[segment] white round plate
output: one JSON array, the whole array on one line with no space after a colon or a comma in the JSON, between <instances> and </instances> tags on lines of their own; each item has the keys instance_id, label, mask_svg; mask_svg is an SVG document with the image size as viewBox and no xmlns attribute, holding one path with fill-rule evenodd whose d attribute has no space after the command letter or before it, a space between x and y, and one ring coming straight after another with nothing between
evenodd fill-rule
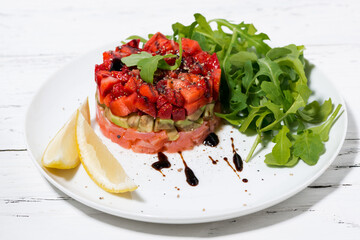
<instances>
[{"instance_id":1,"label":"white round plate","mask_svg":"<svg viewBox=\"0 0 360 240\"><path fill-rule=\"evenodd\" d=\"M45 83L34 97L30 105L26 116L25 133L29 151L35 164L48 181L69 196L88 206L113 215L146 222L167 223L198 223L222 220L241 216L261 210L281 202L297 193L306 187L323 173L337 156L344 141L347 127L347 115L344 102L334 86L318 69L314 68L310 78L310 87L314 92L312 98L322 101L331 97L335 106L340 103L345 111L332 128L330 134L330 139L326 144L326 151L315 166L309 166L301 161L293 168L270 168L264 162L264 155L271 151L271 144L262 149L258 148L252 160L244 165L244 170L239 174L241 178L245 178L249 181L244 184L222 158L228 157L232 165L231 137L233 137L235 145L240 155L245 158L254 140L254 136L247 136L240 133L234 128L225 124L217 133L221 143L215 148L200 146L191 151L183 152L184 158L199 180L199 185L195 187L188 185L185 179L184 166L178 154L167 154L172 165L170 169L164 169L165 178L151 167L152 162L158 161L156 155L136 154L113 143L101 134L95 121L95 104L94 95L96 86L94 80L94 65L101 62L103 50L113 49L115 45L110 45L100 50L91 52L68 65L54 75ZM140 187L132 193L118 194L107 193L98 187L87 175L81 166L73 170L52 170L41 167L41 157L44 150L50 140L88 95L90 102L92 123L97 133L126 170L127 173ZM219 161L215 166L207 156L211 156Z\"/></svg>"}]
</instances>

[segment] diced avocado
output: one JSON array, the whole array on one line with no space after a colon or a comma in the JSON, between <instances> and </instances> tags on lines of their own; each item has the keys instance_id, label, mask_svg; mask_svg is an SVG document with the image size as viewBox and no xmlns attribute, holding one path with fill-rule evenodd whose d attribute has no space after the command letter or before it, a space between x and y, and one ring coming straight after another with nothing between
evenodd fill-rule
<instances>
[{"instance_id":1,"label":"diced avocado","mask_svg":"<svg viewBox=\"0 0 360 240\"><path fill-rule=\"evenodd\" d=\"M207 120L212 118L214 114L214 111L215 103L209 103L211 104L207 104L204 112L204 117L203 115L204 120Z\"/></svg>"},{"instance_id":2,"label":"diced avocado","mask_svg":"<svg viewBox=\"0 0 360 240\"><path fill-rule=\"evenodd\" d=\"M154 132L158 132L162 130L170 130L175 128L174 125L174 121L170 119L162 119L158 118L155 120L154 131Z\"/></svg>"},{"instance_id":3,"label":"diced avocado","mask_svg":"<svg viewBox=\"0 0 360 240\"><path fill-rule=\"evenodd\" d=\"M175 125L178 130L185 131L191 131L201 126L201 124L191 121L187 120L180 120L175 122Z\"/></svg>"},{"instance_id":4,"label":"diced avocado","mask_svg":"<svg viewBox=\"0 0 360 240\"><path fill-rule=\"evenodd\" d=\"M154 123L154 118L152 116L146 115L142 115L140 118L139 124L138 127L138 131L143 132L151 132L153 131Z\"/></svg>"},{"instance_id":5,"label":"diced avocado","mask_svg":"<svg viewBox=\"0 0 360 240\"><path fill-rule=\"evenodd\" d=\"M108 108L105 109L105 114L108 119L113 123L121 127L125 128L129 128L129 126L127 122L127 117L123 117L117 116L112 114L111 110Z\"/></svg>"},{"instance_id":6,"label":"diced avocado","mask_svg":"<svg viewBox=\"0 0 360 240\"><path fill-rule=\"evenodd\" d=\"M199 118L198 120L194 121L195 122L201 125L202 125L204 121L203 118Z\"/></svg>"},{"instance_id":7,"label":"diced avocado","mask_svg":"<svg viewBox=\"0 0 360 240\"><path fill-rule=\"evenodd\" d=\"M140 116L136 113L132 113L134 114L130 114L127 120L127 122L130 128L132 128L137 129L139 124L140 118Z\"/></svg>"},{"instance_id":8,"label":"diced avocado","mask_svg":"<svg viewBox=\"0 0 360 240\"><path fill-rule=\"evenodd\" d=\"M186 119L191 121L195 121L198 120L203 113L205 109L206 106L202 106L204 107L199 108L197 111L192 114L188 116L187 117Z\"/></svg>"},{"instance_id":9,"label":"diced avocado","mask_svg":"<svg viewBox=\"0 0 360 240\"><path fill-rule=\"evenodd\" d=\"M167 135L170 141L175 141L179 138L179 134L177 130L175 129L177 128L174 128L170 130L166 130Z\"/></svg>"}]
</instances>

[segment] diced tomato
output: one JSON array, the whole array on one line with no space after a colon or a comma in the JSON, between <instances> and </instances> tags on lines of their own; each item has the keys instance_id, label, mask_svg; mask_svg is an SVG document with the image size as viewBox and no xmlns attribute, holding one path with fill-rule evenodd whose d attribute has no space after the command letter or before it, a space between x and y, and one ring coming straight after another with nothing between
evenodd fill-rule
<instances>
[{"instance_id":1,"label":"diced tomato","mask_svg":"<svg viewBox=\"0 0 360 240\"><path fill-rule=\"evenodd\" d=\"M113 95L110 93L111 94L107 94L105 98L104 97L103 102L108 108L110 105L110 104L114 99Z\"/></svg>"},{"instance_id":2,"label":"diced tomato","mask_svg":"<svg viewBox=\"0 0 360 240\"><path fill-rule=\"evenodd\" d=\"M147 84L142 84L140 87L139 92L141 95L146 97L150 100L148 101L155 103L157 100L159 96L159 95L157 91L154 86Z\"/></svg>"},{"instance_id":3,"label":"diced tomato","mask_svg":"<svg viewBox=\"0 0 360 240\"><path fill-rule=\"evenodd\" d=\"M212 69L220 69L220 64L218 59L216 53L213 53L210 57L205 64L205 66L209 72Z\"/></svg>"},{"instance_id":4,"label":"diced tomato","mask_svg":"<svg viewBox=\"0 0 360 240\"><path fill-rule=\"evenodd\" d=\"M217 100L219 94L219 90L221 77L221 69L216 69L212 72L211 76L213 79L213 95L215 100Z\"/></svg>"},{"instance_id":5,"label":"diced tomato","mask_svg":"<svg viewBox=\"0 0 360 240\"><path fill-rule=\"evenodd\" d=\"M140 39L134 39L132 40L125 44L125 45L135 48L139 48Z\"/></svg>"},{"instance_id":6,"label":"diced tomato","mask_svg":"<svg viewBox=\"0 0 360 240\"><path fill-rule=\"evenodd\" d=\"M189 85L190 84L189 81L185 80L177 79L169 79L167 82L167 87L171 88L175 90L179 91L183 88Z\"/></svg>"},{"instance_id":7,"label":"diced tomato","mask_svg":"<svg viewBox=\"0 0 360 240\"><path fill-rule=\"evenodd\" d=\"M156 108L154 103L150 102L147 98L143 96L138 96L135 102L135 107L141 111L147 114L156 118Z\"/></svg>"},{"instance_id":8,"label":"diced tomato","mask_svg":"<svg viewBox=\"0 0 360 240\"><path fill-rule=\"evenodd\" d=\"M136 78L136 80L140 78L140 73L139 69L134 69L132 70L131 70L130 74L131 76ZM138 81L139 83L141 82L139 81ZM140 83L139 87L141 85Z\"/></svg>"},{"instance_id":9,"label":"diced tomato","mask_svg":"<svg viewBox=\"0 0 360 240\"><path fill-rule=\"evenodd\" d=\"M112 90L113 85L119 82L121 82L116 78L111 77L107 77L102 79L100 84L99 91L100 96L99 96L101 100Z\"/></svg>"},{"instance_id":10,"label":"diced tomato","mask_svg":"<svg viewBox=\"0 0 360 240\"><path fill-rule=\"evenodd\" d=\"M121 82L126 83L129 79L130 77L128 73L128 68L125 66L123 66L122 71L111 71L111 75L116 78L118 78Z\"/></svg>"},{"instance_id":11,"label":"diced tomato","mask_svg":"<svg viewBox=\"0 0 360 240\"><path fill-rule=\"evenodd\" d=\"M165 103L158 111L158 112L157 116L162 119L171 119L173 107L170 103Z\"/></svg>"},{"instance_id":12,"label":"diced tomato","mask_svg":"<svg viewBox=\"0 0 360 240\"><path fill-rule=\"evenodd\" d=\"M157 91L162 94L165 94L166 93L167 83L168 85L167 80L163 79L164 80L159 80L161 81L157 82L156 87Z\"/></svg>"},{"instance_id":13,"label":"diced tomato","mask_svg":"<svg viewBox=\"0 0 360 240\"><path fill-rule=\"evenodd\" d=\"M167 39L166 36L158 32L159 33L154 34L145 45L144 47L144 51L152 52L153 53L162 54L175 53L175 51L179 49L178 43L177 43L172 40Z\"/></svg>"},{"instance_id":14,"label":"diced tomato","mask_svg":"<svg viewBox=\"0 0 360 240\"><path fill-rule=\"evenodd\" d=\"M183 66L188 66L186 67L192 66L195 60L194 57L189 55L190 56L188 56L184 54L183 54L182 58L182 62Z\"/></svg>"},{"instance_id":15,"label":"diced tomato","mask_svg":"<svg viewBox=\"0 0 360 240\"><path fill-rule=\"evenodd\" d=\"M175 105L172 110L172 119L175 121L181 120L185 120L186 116L186 112L184 108L175 107Z\"/></svg>"},{"instance_id":16,"label":"diced tomato","mask_svg":"<svg viewBox=\"0 0 360 240\"><path fill-rule=\"evenodd\" d=\"M111 51L105 51L107 52L103 52L103 63L106 69L110 69L112 58L113 60L113 52Z\"/></svg>"},{"instance_id":17,"label":"diced tomato","mask_svg":"<svg viewBox=\"0 0 360 240\"><path fill-rule=\"evenodd\" d=\"M135 112L137 109L135 105L135 103L138 97L137 93L132 93L131 95L124 97L124 103L131 112Z\"/></svg>"},{"instance_id":18,"label":"diced tomato","mask_svg":"<svg viewBox=\"0 0 360 240\"><path fill-rule=\"evenodd\" d=\"M177 78L178 76L178 74L174 71L169 71L168 73L168 77L171 78Z\"/></svg>"},{"instance_id":19,"label":"diced tomato","mask_svg":"<svg viewBox=\"0 0 360 240\"><path fill-rule=\"evenodd\" d=\"M199 86L197 85L199 84L193 84L195 85L190 85L182 89L181 90L180 92L183 97L184 97L185 101L185 103L191 103L196 101L202 97L203 97L206 91L203 87Z\"/></svg>"},{"instance_id":20,"label":"diced tomato","mask_svg":"<svg viewBox=\"0 0 360 240\"><path fill-rule=\"evenodd\" d=\"M167 87L165 96L169 103L170 103L176 106L181 107L184 105L185 101L185 100L181 93L173 89Z\"/></svg>"},{"instance_id":21,"label":"diced tomato","mask_svg":"<svg viewBox=\"0 0 360 240\"><path fill-rule=\"evenodd\" d=\"M209 81L207 77L203 77L197 82L197 86L203 88L205 90L204 95L206 98L210 98L212 95L212 86Z\"/></svg>"},{"instance_id":22,"label":"diced tomato","mask_svg":"<svg viewBox=\"0 0 360 240\"><path fill-rule=\"evenodd\" d=\"M134 39L129 42L121 46L116 47L116 52L122 53L121 54L121 56L124 57L128 56L132 54L140 52L139 45L140 39Z\"/></svg>"},{"instance_id":23,"label":"diced tomato","mask_svg":"<svg viewBox=\"0 0 360 240\"><path fill-rule=\"evenodd\" d=\"M120 58L123 56L120 53L112 51L107 51L103 53L103 62L104 66L108 71L111 67L111 66L113 58Z\"/></svg>"},{"instance_id":24,"label":"diced tomato","mask_svg":"<svg viewBox=\"0 0 360 240\"><path fill-rule=\"evenodd\" d=\"M195 112L201 107L208 103L209 101L208 99L204 98L200 98L200 99L194 102L190 103L186 103L184 106L185 110L186 108L187 114L188 115L190 115Z\"/></svg>"},{"instance_id":25,"label":"diced tomato","mask_svg":"<svg viewBox=\"0 0 360 240\"><path fill-rule=\"evenodd\" d=\"M105 65L103 63L99 65L97 63L95 66L95 74L100 71L103 70L108 70L110 69L106 69Z\"/></svg>"},{"instance_id":26,"label":"diced tomato","mask_svg":"<svg viewBox=\"0 0 360 240\"><path fill-rule=\"evenodd\" d=\"M111 102L110 105L111 112L115 115L120 116L126 116L131 113L130 109L127 107L124 101L125 97L126 96L119 98Z\"/></svg>"},{"instance_id":27,"label":"diced tomato","mask_svg":"<svg viewBox=\"0 0 360 240\"><path fill-rule=\"evenodd\" d=\"M189 73L179 73L178 78L182 80L185 80L189 82L193 82L192 81L191 77Z\"/></svg>"},{"instance_id":28,"label":"diced tomato","mask_svg":"<svg viewBox=\"0 0 360 240\"><path fill-rule=\"evenodd\" d=\"M195 83L199 82L199 81L201 77L201 76L195 74L189 73L188 76L190 80L188 81Z\"/></svg>"},{"instance_id":29,"label":"diced tomato","mask_svg":"<svg viewBox=\"0 0 360 240\"><path fill-rule=\"evenodd\" d=\"M140 52L140 50L136 48L129 46L123 46L119 49L119 53L120 52L122 57L126 57L132 55L130 54L135 54Z\"/></svg>"},{"instance_id":30,"label":"diced tomato","mask_svg":"<svg viewBox=\"0 0 360 240\"><path fill-rule=\"evenodd\" d=\"M202 50L198 42L197 41L185 38L182 38L182 48L185 54L190 55L194 55L202 51Z\"/></svg>"},{"instance_id":31,"label":"diced tomato","mask_svg":"<svg viewBox=\"0 0 360 240\"><path fill-rule=\"evenodd\" d=\"M95 73L95 81L99 87L101 82L101 80L104 78L106 78L112 75L111 74L109 71L105 70L99 70L99 71Z\"/></svg>"},{"instance_id":32,"label":"diced tomato","mask_svg":"<svg viewBox=\"0 0 360 240\"><path fill-rule=\"evenodd\" d=\"M131 93L136 92L137 88L136 78L132 77L130 77L128 81L125 83L124 87L124 91L130 94Z\"/></svg>"},{"instance_id":33,"label":"diced tomato","mask_svg":"<svg viewBox=\"0 0 360 240\"><path fill-rule=\"evenodd\" d=\"M126 95L126 93L124 89L124 85L123 87L122 83L119 82L119 83L114 84L112 89L111 93L114 98L116 98Z\"/></svg>"},{"instance_id":34,"label":"diced tomato","mask_svg":"<svg viewBox=\"0 0 360 240\"><path fill-rule=\"evenodd\" d=\"M194 57L197 61L203 64L208 61L211 56L210 54L204 51L200 51L202 52L198 52Z\"/></svg>"},{"instance_id":35,"label":"diced tomato","mask_svg":"<svg viewBox=\"0 0 360 240\"><path fill-rule=\"evenodd\" d=\"M168 102L165 96L164 95L160 95L157 100L156 105L157 109L160 109L164 104L168 103Z\"/></svg>"}]
</instances>

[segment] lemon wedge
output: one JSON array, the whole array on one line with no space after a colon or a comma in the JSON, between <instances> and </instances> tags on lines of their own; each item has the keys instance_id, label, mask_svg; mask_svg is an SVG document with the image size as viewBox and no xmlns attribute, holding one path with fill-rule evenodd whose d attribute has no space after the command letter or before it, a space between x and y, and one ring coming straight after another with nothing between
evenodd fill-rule
<instances>
[{"instance_id":1,"label":"lemon wedge","mask_svg":"<svg viewBox=\"0 0 360 240\"><path fill-rule=\"evenodd\" d=\"M78 111L76 125L76 139L78 152L82 165L92 180L103 189L109 192L115 193L119 193L137 190L137 185L129 178L120 164L103 143L82 115Z\"/></svg>"},{"instance_id":2,"label":"lemon wedge","mask_svg":"<svg viewBox=\"0 0 360 240\"><path fill-rule=\"evenodd\" d=\"M90 114L88 100L87 98L86 100L70 118L65 124L57 133L53 139L51 140L46 148L41 161L43 166L50 168L65 169L69 169L74 168L78 166L80 162L76 146L76 139L75 135L76 119L77 113L79 110L90 124Z\"/></svg>"}]
</instances>

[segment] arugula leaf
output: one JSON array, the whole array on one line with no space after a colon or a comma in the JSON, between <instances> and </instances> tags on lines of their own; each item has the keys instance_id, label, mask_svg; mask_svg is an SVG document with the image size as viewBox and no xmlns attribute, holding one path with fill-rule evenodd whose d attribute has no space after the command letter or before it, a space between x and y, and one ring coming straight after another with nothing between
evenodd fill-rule
<instances>
[{"instance_id":1,"label":"arugula leaf","mask_svg":"<svg viewBox=\"0 0 360 240\"><path fill-rule=\"evenodd\" d=\"M286 48L282 47L283 48L274 48L270 49L266 55L269 58L273 61L281 57L287 56L286 55L291 53L291 50L290 50Z\"/></svg>"},{"instance_id":2,"label":"arugula leaf","mask_svg":"<svg viewBox=\"0 0 360 240\"><path fill-rule=\"evenodd\" d=\"M281 111L281 106L275 104L269 101L263 104L263 106L268 108L274 115L275 119L277 120L282 118L284 114L282 110Z\"/></svg>"},{"instance_id":3,"label":"arugula leaf","mask_svg":"<svg viewBox=\"0 0 360 240\"><path fill-rule=\"evenodd\" d=\"M278 167L291 167L295 166L298 162L299 161L299 157L297 157L293 155L292 154L287 162L288 163L282 164L277 162L274 157L272 153L271 151L269 154L265 155L265 158L264 162L268 165Z\"/></svg>"},{"instance_id":4,"label":"arugula leaf","mask_svg":"<svg viewBox=\"0 0 360 240\"><path fill-rule=\"evenodd\" d=\"M153 78L154 74L157 69L159 61L165 57L160 55L156 55L149 58L146 58L139 60L137 64L139 69L141 70L140 73L141 78L146 82L152 84L153 82Z\"/></svg>"},{"instance_id":5,"label":"arugula leaf","mask_svg":"<svg viewBox=\"0 0 360 240\"><path fill-rule=\"evenodd\" d=\"M133 54L127 57L122 58L121 60L125 65L129 67L136 66L137 66L139 61L143 59L151 58L153 56L150 53L146 52L141 52L138 54Z\"/></svg>"},{"instance_id":6,"label":"arugula leaf","mask_svg":"<svg viewBox=\"0 0 360 240\"><path fill-rule=\"evenodd\" d=\"M261 108L255 108L253 107L249 113L249 114L244 120L241 125L239 129L240 132L245 132L248 128L250 124L254 119L256 117L262 113L259 113L260 109Z\"/></svg>"},{"instance_id":7,"label":"arugula leaf","mask_svg":"<svg viewBox=\"0 0 360 240\"><path fill-rule=\"evenodd\" d=\"M293 146L293 152L294 156L300 157L303 161L309 165L315 165L317 162L321 154L324 152L325 148L319 134L317 134L310 130L305 130L302 134L298 135Z\"/></svg>"},{"instance_id":8,"label":"arugula leaf","mask_svg":"<svg viewBox=\"0 0 360 240\"><path fill-rule=\"evenodd\" d=\"M246 108L247 108L246 99L247 101L247 96L243 93L242 93L240 88L236 87L236 88L233 93L230 99L230 108L237 112L238 112Z\"/></svg>"},{"instance_id":9,"label":"arugula leaf","mask_svg":"<svg viewBox=\"0 0 360 240\"><path fill-rule=\"evenodd\" d=\"M129 36L129 37L125 39L127 40L140 39L140 42L145 43L148 41L144 38L140 36L136 35L131 35L133 36Z\"/></svg>"},{"instance_id":10,"label":"arugula leaf","mask_svg":"<svg viewBox=\"0 0 360 240\"><path fill-rule=\"evenodd\" d=\"M310 123L320 123L326 120L332 111L332 102L330 97L329 100L325 101L320 107L320 105L318 101L314 101L306 105L304 109L298 111L298 113L302 120L303 120Z\"/></svg>"},{"instance_id":11,"label":"arugula leaf","mask_svg":"<svg viewBox=\"0 0 360 240\"><path fill-rule=\"evenodd\" d=\"M280 131L278 133L273 140L274 143L276 143L272 150L272 154L274 158L274 159L279 165L283 165L287 163L290 157L290 149L292 145L291 141L287 138L287 133L289 133L289 129L284 125Z\"/></svg>"},{"instance_id":12,"label":"arugula leaf","mask_svg":"<svg viewBox=\"0 0 360 240\"><path fill-rule=\"evenodd\" d=\"M196 20L195 22L188 26L185 26L182 24L178 22L172 25L172 29L173 29L174 36L178 35L182 35L187 38L191 38L193 34L194 29L197 24Z\"/></svg>"},{"instance_id":13,"label":"arugula leaf","mask_svg":"<svg viewBox=\"0 0 360 240\"><path fill-rule=\"evenodd\" d=\"M238 24L233 24L228 21L224 19L216 19L209 21L212 22L216 22L217 24L221 26L225 26L234 32L237 32L244 42L245 40L249 48L250 47L255 47L258 51L258 52L262 54L266 54L271 48L265 43L264 44L264 40L268 40L269 38L266 34L262 33L258 34L255 34L257 31L255 27L251 24L246 24L242 23Z\"/></svg>"},{"instance_id":14,"label":"arugula leaf","mask_svg":"<svg viewBox=\"0 0 360 240\"><path fill-rule=\"evenodd\" d=\"M263 123L265 118L272 112L268 110L266 110L260 114L255 123L258 130L259 129L260 129Z\"/></svg>"},{"instance_id":15,"label":"arugula leaf","mask_svg":"<svg viewBox=\"0 0 360 240\"><path fill-rule=\"evenodd\" d=\"M300 78L300 79L299 83L307 85L307 80L304 69L304 65L301 60L300 57L301 56L304 49L304 47L302 46L297 46L293 44L283 47L291 52L289 53L288 53L279 58L278 58L273 61L279 64L286 65L292 68L296 71Z\"/></svg>"},{"instance_id":16,"label":"arugula leaf","mask_svg":"<svg viewBox=\"0 0 360 240\"><path fill-rule=\"evenodd\" d=\"M215 112L215 115L226 120L227 121L231 124L235 126L239 126L244 120L244 119L238 117L240 116L238 116L236 111L233 112L228 114L226 114Z\"/></svg>"},{"instance_id":17,"label":"arugula leaf","mask_svg":"<svg viewBox=\"0 0 360 240\"><path fill-rule=\"evenodd\" d=\"M250 86L253 78L254 78L254 71L252 66L252 62L248 60L248 61L245 62L244 67L244 77L242 79L242 84L245 89L249 89Z\"/></svg>"},{"instance_id":18,"label":"arugula leaf","mask_svg":"<svg viewBox=\"0 0 360 240\"><path fill-rule=\"evenodd\" d=\"M121 61L129 67L136 66L140 69L140 75L143 80L148 83L153 83L153 77L156 70L160 67L167 67L164 63L160 64L160 61L165 59L166 58L178 57L176 55L172 55L172 54L161 56L163 55L157 55L153 56L149 53L145 52L141 52L138 54L133 54L127 57L122 58ZM175 69L179 66L175 64L175 66L169 66L172 67L176 67Z\"/></svg>"},{"instance_id":19,"label":"arugula leaf","mask_svg":"<svg viewBox=\"0 0 360 240\"><path fill-rule=\"evenodd\" d=\"M283 116L278 119L277 119L269 125L259 130L262 132L269 131L269 130L273 130L276 126L278 124L286 117L290 114L292 113L296 113L296 112L300 107L304 107L305 106L305 102L299 94L298 96L292 105Z\"/></svg>"},{"instance_id":20,"label":"arugula leaf","mask_svg":"<svg viewBox=\"0 0 360 240\"><path fill-rule=\"evenodd\" d=\"M283 95L281 89L275 85L275 84L271 82L263 81L261 85L261 89L266 93L266 97L275 103L281 105L283 101Z\"/></svg>"},{"instance_id":21,"label":"arugula leaf","mask_svg":"<svg viewBox=\"0 0 360 240\"><path fill-rule=\"evenodd\" d=\"M127 57L122 58L121 60L125 65L129 67L136 66L140 69L140 75L143 80L148 83L153 83L154 74L157 69L172 70L179 68L182 58L182 49L181 38L179 38L179 56L176 60L174 65L172 66L166 63L165 58L174 58L178 56L172 54L162 55L157 55L153 56L149 53L144 51L137 54L133 54Z\"/></svg>"},{"instance_id":22,"label":"arugula leaf","mask_svg":"<svg viewBox=\"0 0 360 240\"><path fill-rule=\"evenodd\" d=\"M240 67L244 67L245 63L249 61L250 61L250 63L255 61L259 58L257 56L254 52L240 51L234 54L229 57L229 61L233 66Z\"/></svg>"},{"instance_id":23,"label":"arugula leaf","mask_svg":"<svg viewBox=\"0 0 360 240\"><path fill-rule=\"evenodd\" d=\"M310 130L316 134L319 134L321 140L325 142L328 141L329 137L329 133L332 126L335 122L337 120L337 116L342 106L343 105L339 104L333 113L327 121L322 124L322 125L310 128L308 129ZM341 113L339 116L340 117Z\"/></svg>"}]
</instances>

